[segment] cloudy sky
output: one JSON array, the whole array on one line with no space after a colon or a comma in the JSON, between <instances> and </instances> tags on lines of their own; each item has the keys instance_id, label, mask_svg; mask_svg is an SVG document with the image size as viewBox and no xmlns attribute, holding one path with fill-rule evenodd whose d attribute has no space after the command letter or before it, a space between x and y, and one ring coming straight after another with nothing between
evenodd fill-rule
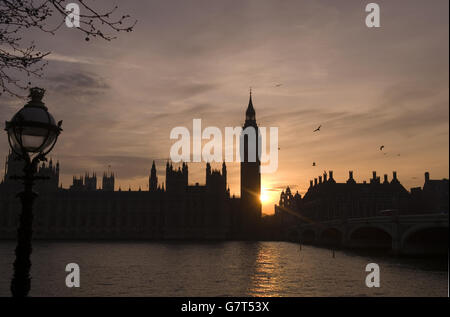
<instances>
[{"instance_id":1,"label":"cloudy sky","mask_svg":"<svg viewBox=\"0 0 450 317\"><path fill-rule=\"evenodd\" d=\"M44 78L32 82L47 89L45 102L57 120L63 120L64 131L51 155L61 162L63 187L70 187L72 175L95 171L100 175L110 166L117 176L116 188L146 189L152 160L156 160L160 182L164 182L164 165L173 141L169 137L171 129L177 126L192 128L192 119L201 117L203 126L239 126L243 124L249 88L253 86L253 100L259 126L279 127L279 166L276 173L262 175L263 193L269 197L263 208L265 213L272 213L281 189L289 185L303 194L309 185L309 180L331 169L337 181L346 181L349 170L353 170L357 181L369 180L374 169L381 175L395 170L406 188L423 185L423 173L428 170L433 178L449 178L449 82L448 1L376 1L381 7L381 28L366 28L364 6L370 1L242 0L173 0L143 1L133 0L119 3L121 13L128 13L139 22L132 33L121 33L115 41L84 41L84 35L74 29L63 28L54 36L37 32L26 35L25 40L34 39L41 50L51 52ZM1 96L0 118L7 121L24 104L23 100ZM229 164L229 181L231 192L239 196L239 164ZM204 163L190 163L189 182L204 183ZM1 164L8 150L7 138L0 138ZM319 125L323 125L319 134L311 132ZM102 1L104 5L113 6L113 1ZM383 144L385 155L378 150Z\"/></svg>"}]
</instances>

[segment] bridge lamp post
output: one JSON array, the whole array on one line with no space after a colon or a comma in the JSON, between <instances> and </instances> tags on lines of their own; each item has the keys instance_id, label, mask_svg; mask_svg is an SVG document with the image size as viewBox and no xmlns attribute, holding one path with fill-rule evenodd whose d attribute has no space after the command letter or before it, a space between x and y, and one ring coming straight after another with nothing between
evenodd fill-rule
<instances>
[{"instance_id":1,"label":"bridge lamp post","mask_svg":"<svg viewBox=\"0 0 450 317\"><path fill-rule=\"evenodd\" d=\"M23 175L19 176L15 175L11 178L22 180L24 187L24 191L18 194L22 205L22 211L19 221L19 226L17 230L17 245L15 251L14 272L11 284L11 292L14 297L26 297L29 293L31 281L30 272L31 263L30 258L32 250L31 246L33 214L32 209L34 200L38 196L32 189L35 180L45 178L36 175L38 164L42 161L46 161L46 155L52 150L56 143L58 137L62 130L61 128L62 120L57 124L45 105L42 101L45 91L44 89L35 87L30 89L29 102L13 116L13 118L5 123L5 129L8 135L8 141L13 153L24 161Z\"/></svg>"}]
</instances>

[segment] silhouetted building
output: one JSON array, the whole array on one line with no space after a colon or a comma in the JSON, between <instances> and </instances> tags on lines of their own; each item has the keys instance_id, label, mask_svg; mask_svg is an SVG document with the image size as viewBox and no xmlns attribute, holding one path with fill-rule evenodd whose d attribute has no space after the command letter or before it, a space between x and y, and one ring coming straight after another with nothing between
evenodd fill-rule
<instances>
[{"instance_id":1,"label":"silhouetted building","mask_svg":"<svg viewBox=\"0 0 450 317\"><path fill-rule=\"evenodd\" d=\"M96 191L97 189L97 178L95 173L93 173L91 177L87 171L84 176L85 177L81 176L79 177L73 176L73 183L70 187L70 190L75 191ZM114 186L114 177L112 176L111 175L112 179L104 174L103 181L107 182L102 184L107 187L111 185L111 181L113 186Z\"/></svg>"},{"instance_id":2,"label":"silhouetted building","mask_svg":"<svg viewBox=\"0 0 450 317\"><path fill-rule=\"evenodd\" d=\"M411 197L410 193L403 187L397 178L397 174L394 170L392 180L388 182L388 176L384 174L384 179L382 183L375 170L369 182L358 183L354 180L352 171L350 171L348 180L344 183L338 183L334 180L333 171L329 171L328 175L326 173L310 181L310 185L303 198L297 193L294 197L291 193L289 187L280 196L280 202L275 208L276 215L278 215L280 223L285 224L315 222L319 222L338 219L345 220L351 218L358 218L407 213L411 213L410 205Z\"/></svg>"},{"instance_id":3,"label":"silhouetted building","mask_svg":"<svg viewBox=\"0 0 450 317\"><path fill-rule=\"evenodd\" d=\"M260 198L261 188L260 160L259 153L260 151L258 141L261 136L260 135L256 119L255 110L253 106L251 91L250 93L249 103L246 112L245 122L243 126L243 146L240 150L243 155L243 159L240 164L241 188L241 206L240 208L243 215L242 224L242 232L253 236L261 218L261 202Z\"/></svg>"},{"instance_id":4,"label":"silhouetted building","mask_svg":"<svg viewBox=\"0 0 450 317\"><path fill-rule=\"evenodd\" d=\"M188 166L184 162L181 168L175 169L169 161L166 167L167 183L166 190L154 182L150 191L114 191L114 174L104 174L102 189L96 189L96 174L91 175L87 173L82 177L74 177L72 186L68 189L58 188L57 183L51 182L54 188L44 187L35 205L36 218L34 238L82 239L220 239L231 238L231 228L232 202L226 182L226 165L222 164L222 173L218 170L212 170L208 162L205 185L188 185ZM20 202L15 197L16 192L4 191L6 185L2 183L0 193L0 238L15 238ZM43 166L39 171L48 172L48 166ZM19 189L22 184L12 180L7 183L17 183ZM153 164L154 176L157 167Z\"/></svg>"},{"instance_id":5,"label":"silhouetted building","mask_svg":"<svg viewBox=\"0 0 450 317\"><path fill-rule=\"evenodd\" d=\"M177 169L173 167L172 163L167 162L166 169L166 190L169 192L180 192L184 190L188 185L188 167L186 163L182 162L182 167Z\"/></svg>"},{"instance_id":6,"label":"silhouetted building","mask_svg":"<svg viewBox=\"0 0 450 317\"><path fill-rule=\"evenodd\" d=\"M188 164L183 162L180 167L174 167L173 162L167 162L165 172L165 184L159 185L156 166L153 162L149 178L149 190L127 191L115 190L115 174L109 172L103 174L101 188L97 188L97 173L86 173L82 176L75 176L69 189L58 188L59 176L59 162L54 166L52 161L39 167L39 173L50 178L39 187L39 196L35 204L35 238L80 239L212 239L255 238L261 215L260 190L261 182L259 158L256 154L256 161L251 163L248 159L241 163L242 191L243 198L230 197L230 192L227 186L227 168L224 162L219 170L213 169L210 163L206 163L205 184L188 185ZM14 195L23 188L19 181L10 180L11 175L22 175L22 161L18 161L10 153L5 168L5 179L0 185L0 238L15 238L20 204ZM252 101L250 96L244 128L251 127L259 138ZM257 147L246 137L243 149L247 156L252 145Z\"/></svg>"},{"instance_id":7,"label":"silhouetted building","mask_svg":"<svg viewBox=\"0 0 450 317\"><path fill-rule=\"evenodd\" d=\"M22 176L24 164L22 160L10 151L7 157L6 156L4 175L3 181L0 184L0 192L17 193L23 190L23 187L20 181L10 179L15 176ZM44 177L47 179L43 180L36 180L34 190L37 192L53 192L58 190L59 182L59 173L60 169L59 160L55 165L51 158L47 165L45 162L40 165L37 170L37 176Z\"/></svg>"},{"instance_id":8,"label":"silhouetted building","mask_svg":"<svg viewBox=\"0 0 450 317\"><path fill-rule=\"evenodd\" d=\"M53 192L57 190L59 185L59 162L57 162L55 166L51 158L47 166L44 162L38 169L38 175L45 177L48 179L38 181L36 184L36 192Z\"/></svg>"},{"instance_id":9,"label":"silhouetted building","mask_svg":"<svg viewBox=\"0 0 450 317\"><path fill-rule=\"evenodd\" d=\"M94 172L91 177L87 172L84 178L84 185L87 191L93 191L97 190L97 180L96 173Z\"/></svg>"},{"instance_id":10,"label":"silhouetted building","mask_svg":"<svg viewBox=\"0 0 450 317\"><path fill-rule=\"evenodd\" d=\"M152 164L151 173L149 179L149 190L152 191L156 191L158 188L158 180L156 170L155 162L154 160Z\"/></svg>"},{"instance_id":11,"label":"silhouetted building","mask_svg":"<svg viewBox=\"0 0 450 317\"><path fill-rule=\"evenodd\" d=\"M102 190L105 191L114 191L115 185L115 178L114 173L111 173L109 174L105 172L103 175L102 182Z\"/></svg>"},{"instance_id":12,"label":"silhouetted building","mask_svg":"<svg viewBox=\"0 0 450 317\"><path fill-rule=\"evenodd\" d=\"M412 201L412 208L413 208L428 212L441 213L448 213L449 209L449 179L435 180L430 179L430 175L429 172L425 172L425 176L423 188L418 187L416 188L411 188Z\"/></svg>"}]
</instances>

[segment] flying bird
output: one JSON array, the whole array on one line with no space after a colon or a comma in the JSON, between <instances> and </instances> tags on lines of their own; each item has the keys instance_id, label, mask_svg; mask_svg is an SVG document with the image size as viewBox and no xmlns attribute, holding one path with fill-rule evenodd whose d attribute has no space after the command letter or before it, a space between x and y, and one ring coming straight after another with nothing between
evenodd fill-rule
<instances>
[{"instance_id":1,"label":"flying bird","mask_svg":"<svg viewBox=\"0 0 450 317\"><path fill-rule=\"evenodd\" d=\"M275 87L281 87L283 85L281 84L276 84Z\"/></svg>"},{"instance_id":2,"label":"flying bird","mask_svg":"<svg viewBox=\"0 0 450 317\"><path fill-rule=\"evenodd\" d=\"M314 162L313 161L312 166L316 166L316 163Z\"/></svg>"},{"instance_id":3,"label":"flying bird","mask_svg":"<svg viewBox=\"0 0 450 317\"><path fill-rule=\"evenodd\" d=\"M321 125L318 125L320 126L313 131L313 132L320 131Z\"/></svg>"},{"instance_id":4,"label":"flying bird","mask_svg":"<svg viewBox=\"0 0 450 317\"><path fill-rule=\"evenodd\" d=\"M385 146L383 145L382 146L381 145L379 149L380 149L381 152L383 150Z\"/></svg>"}]
</instances>

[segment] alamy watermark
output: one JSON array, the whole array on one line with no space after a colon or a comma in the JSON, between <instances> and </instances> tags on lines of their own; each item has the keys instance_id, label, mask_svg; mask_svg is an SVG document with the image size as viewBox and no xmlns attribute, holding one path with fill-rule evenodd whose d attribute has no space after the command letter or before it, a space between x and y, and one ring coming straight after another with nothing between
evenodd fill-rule
<instances>
[{"instance_id":1,"label":"alamy watermark","mask_svg":"<svg viewBox=\"0 0 450 317\"><path fill-rule=\"evenodd\" d=\"M65 23L67 27L71 28L76 27L80 27L80 8L78 4L74 3L68 3L65 8L67 14L65 19Z\"/></svg>"},{"instance_id":2,"label":"alamy watermark","mask_svg":"<svg viewBox=\"0 0 450 317\"><path fill-rule=\"evenodd\" d=\"M76 263L70 263L66 265L65 270L67 272L71 272L66 276L65 283L68 288L76 287L76 288L80 287L80 268L78 264Z\"/></svg>"},{"instance_id":3,"label":"alamy watermark","mask_svg":"<svg viewBox=\"0 0 450 317\"><path fill-rule=\"evenodd\" d=\"M380 26L380 8L378 4L376 3L370 3L366 5L365 10L365 11L370 13L366 16L366 17L365 21L366 25L369 29L374 27L379 28Z\"/></svg>"},{"instance_id":4,"label":"alamy watermark","mask_svg":"<svg viewBox=\"0 0 450 317\"><path fill-rule=\"evenodd\" d=\"M365 282L366 286L370 288L374 287L379 288L380 286L380 269L378 264L376 263L369 263L368 265L367 263L365 270L366 272L370 272L366 277Z\"/></svg>"},{"instance_id":5,"label":"alamy watermark","mask_svg":"<svg viewBox=\"0 0 450 317\"><path fill-rule=\"evenodd\" d=\"M176 127L171 130L170 139L178 139L171 147L170 152L170 159L174 162L236 162L256 162L257 158L261 162L260 173L274 173L278 167L278 127L258 127L256 132L255 128L250 126L244 129L240 127L225 127L225 134L224 138L221 129L214 127L206 127L203 131L201 125L201 119L193 119L192 142L191 141L191 134L188 128L184 127ZM244 140L247 139L247 157L244 161ZM207 143L202 146L202 140L209 140ZM269 148L267 152L267 141L269 135ZM224 147L225 153L222 152Z\"/></svg>"}]
</instances>

